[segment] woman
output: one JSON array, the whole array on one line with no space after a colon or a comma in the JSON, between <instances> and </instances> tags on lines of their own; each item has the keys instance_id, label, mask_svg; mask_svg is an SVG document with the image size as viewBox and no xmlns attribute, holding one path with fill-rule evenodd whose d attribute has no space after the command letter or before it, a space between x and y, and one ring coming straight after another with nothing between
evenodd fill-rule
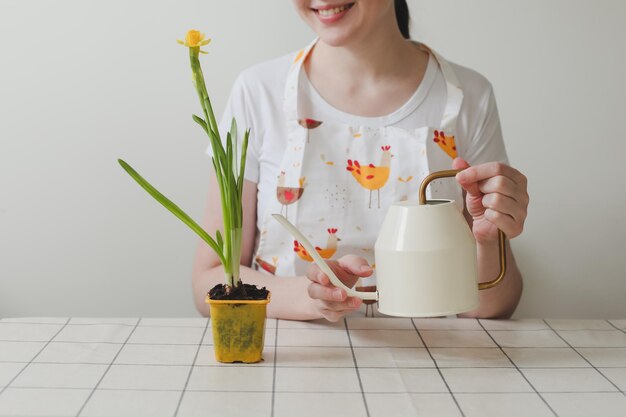
<instances>
[{"instance_id":1,"label":"woman","mask_svg":"<svg viewBox=\"0 0 626 417\"><path fill-rule=\"evenodd\" d=\"M241 272L243 281L267 287L273 294L267 311L270 317L303 320L323 317L333 322L361 306L361 300L346 295L345 291L330 285L328 277L310 262L310 256L269 216L280 211L309 236L323 257L335 259L329 263L348 286L373 275L373 244L389 203L404 199L416 200L419 183L432 170L468 168L453 179L429 186L433 197L455 199L463 208L477 242L479 276L489 278L498 274L497 231L499 227L510 239L522 233L528 205L525 176L508 166L493 92L488 81L474 71L448 62L426 46L409 40L408 10L405 0L353 1L293 0L301 18L317 33L318 39L302 51L244 70L235 84L221 124L226 130L232 117L252 131L248 154L244 192L244 243ZM479 309L462 315L470 317L510 317L518 303L522 289L522 277L507 246L509 267L502 285L482 292ZM224 277L217 256L205 245L198 246L193 275L194 295L199 312L209 315L203 300L207 291ZM218 189L214 176L211 180L204 226L211 232L222 226Z\"/></svg>"}]
</instances>

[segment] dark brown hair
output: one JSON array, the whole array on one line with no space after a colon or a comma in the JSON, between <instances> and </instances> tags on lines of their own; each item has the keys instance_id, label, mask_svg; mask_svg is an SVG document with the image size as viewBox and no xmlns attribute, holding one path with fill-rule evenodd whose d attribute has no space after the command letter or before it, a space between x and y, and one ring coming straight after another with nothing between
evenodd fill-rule
<instances>
[{"instance_id":1,"label":"dark brown hair","mask_svg":"<svg viewBox=\"0 0 626 417\"><path fill-rule=\"evenodd\" d=\"M410 39L410 27L409 29L410 18L408 6L406 0L394 0L396 19L401 33L405 39Z\"/></svg>"}]
</instances>

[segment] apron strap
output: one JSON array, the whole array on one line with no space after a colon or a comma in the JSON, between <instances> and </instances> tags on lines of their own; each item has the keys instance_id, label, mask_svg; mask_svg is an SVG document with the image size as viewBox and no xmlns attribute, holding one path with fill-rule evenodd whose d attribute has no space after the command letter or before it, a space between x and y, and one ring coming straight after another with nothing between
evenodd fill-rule
<instances>
[{"instance_id":1,"label":"apron strap","mask_svg":"<svg viewBox=\"0 0 626 417\"><path fill-rule=\"evenodd\" d=\"M299 78L303 65L309 54L319 39L316 38L306 47L298 52L295 56L288 73L285 85L283 104L283 110L287 120L298 120L298 96Z\"/></svg>"},{"instance_id":2,"label":"apron strap","mask_svg":"<svg viewBox=\"0 0 626 417\"><path fill-rule=\"evenodd\" d=\"M463 100L463 92L459 81L450 63L435 51L426 46L427 45L419 44L423 49L433 55L442 71L446 83L447 97L446 103L441 122L441 129L447 132L456 133L456 125L458 117Z\"/></svg>"}]
</instances>

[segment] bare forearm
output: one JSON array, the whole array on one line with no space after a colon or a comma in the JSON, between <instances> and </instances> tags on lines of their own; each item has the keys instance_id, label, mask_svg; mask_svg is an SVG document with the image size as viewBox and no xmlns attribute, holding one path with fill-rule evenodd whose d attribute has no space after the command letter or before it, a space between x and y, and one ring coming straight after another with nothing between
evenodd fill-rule
<instances>
[{"instance_id":1,"label":"bare forearm","mask_svg":"<svg viewBox=\"0 0 626 417\"><path fill-rule=\"evenodd\" d=\"M242 282L268 288L271 293L271 301L268 305L267 317L291 320L308 320L317 319L322 317L313 307L313 300L309 297L307 289L310 282L306 277L277 277L259 272L247 266L241 266L241 272ZM206 293L214 286L224 281L223 266L218 266L211 269L206 269L199 271L194 271L193 282L194 301L198 310L203 316L209 316L209 307L205 302Z\"/></svg>"},{"instance_id":2,"label":"bare forearm","mask_svg":"<svg viewBox=\"0 0 626 417\"><path fill-rule=\"evenodd\" d=\"M495 287L480 291L480 304L478 309L466 313L460 314L459 317L492 318L509 318L515 310L521 296L523 286L521 274L517 266L508 242L506 246L507 254L507 271L503 280ZM497 242L492 245L478 245L477 253L479 280L481 282L489 281L493 279L498 275L500 266L498 253Z\"/></svg>"}]
</instances>

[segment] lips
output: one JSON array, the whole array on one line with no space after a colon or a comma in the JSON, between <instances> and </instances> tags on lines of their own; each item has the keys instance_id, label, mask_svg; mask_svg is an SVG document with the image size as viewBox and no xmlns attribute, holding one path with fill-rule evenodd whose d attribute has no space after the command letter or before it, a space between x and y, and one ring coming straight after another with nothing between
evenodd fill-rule
<instances>
[{"instance_id":1,"label":"lips","mask_svg":"<svg viewBox=\"0 0 626 417\"><path fill-rule=\"evenodd\" d=\"M348 3L340 5L332 5L324 6L317 8L311 8L322 20L335 20L343 15L348 10L353 7L355 3Z\"/></svg>"}]
</instances>

